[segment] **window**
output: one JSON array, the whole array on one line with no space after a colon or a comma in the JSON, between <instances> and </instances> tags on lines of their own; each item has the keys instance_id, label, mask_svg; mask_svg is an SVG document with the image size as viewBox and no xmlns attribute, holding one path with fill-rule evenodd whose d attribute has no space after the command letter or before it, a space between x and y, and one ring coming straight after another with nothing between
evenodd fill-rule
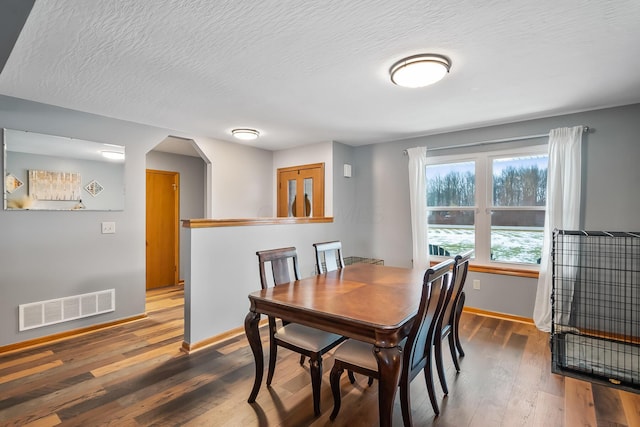
<instances>
[{"instance_id":1,"label":"window","mask_svg":"<svg viewBox=\"0 0 640 427\"><path fill-rule=\"evenodd\" d=\"M475 248L474 258L481 263L497 262L536 265L541 255L546 197L547 155L546 146L462 156L430 156L426 170L428 218L429 229L428 236L430 255L451 256Z\"/></svg>"},{"instance_id":2,"label":"window","mask_svg":"<svg viewBox=\"0 0 640 427\"><path fill-rule=\"evenodd\" d=\"M475 227L475 211L477 210L475 200L476 188L475 184L476 168L476 161L460 161L427 166L427 198L429 231L428 236L430 254L447 256L463 252L475 247L474 231Z\"/></svg>"}]
</instances>

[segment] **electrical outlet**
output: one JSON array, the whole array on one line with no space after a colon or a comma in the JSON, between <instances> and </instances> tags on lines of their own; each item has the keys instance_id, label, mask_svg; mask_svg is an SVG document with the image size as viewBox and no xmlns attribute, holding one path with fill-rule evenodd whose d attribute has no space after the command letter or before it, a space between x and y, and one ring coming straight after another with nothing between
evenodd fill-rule
<instances>
[{"instance_id":1,"label":"electrical outlet","mask_svg":"<svg viewBox=\"0 0 640 427\"><path fill-rule=\"evenodd\" d=\"M474 279L473 282L473 289L478 290L480 290L480 280L476 279Z\"/></svg>"},{"instance_id":2,"label":"electrical outlet","mask_svg":"<svg viewBox=\"0 0 640 427\"><path fill-rule=\"evenodd\" d=\"M102 234L115 234L116 230L116 223L114 222L102 222L101 225L101 230Z\"/></svg>"}]
</instances>

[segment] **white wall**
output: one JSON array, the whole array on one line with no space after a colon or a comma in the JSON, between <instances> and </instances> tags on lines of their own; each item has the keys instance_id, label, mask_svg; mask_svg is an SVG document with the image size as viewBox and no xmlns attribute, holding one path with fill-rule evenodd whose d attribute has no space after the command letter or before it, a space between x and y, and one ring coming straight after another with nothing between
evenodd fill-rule
<instances>
[{"instance_id":1,"label":"white wall","mask_svg":"<svg viewBox=\"0 0 640 427\"><path fill-rule=\"evenodd\" d=\"M272 216L274 201L272 197L273 190L272 181L272 152L243 145L202 137L195 137L194 142L211 163L208 178L208 185L211 191L211 218L244 218L267 217Z\"/></svg>"},{"instance_id":2,"label":"white wall","mask_svg":"<svg viewBox=\"0 0 640 427\"><path fill-rule=\"evenodd\" d=\"M243 326L245 317L249 310L248 294L260 289L258 261L255 251L293 246L297 248L301 277L307 277L314 274L315 257L312 243L329 240L334 234L334 224L330 223L314 224L263 225L257 226L205 228L187 229L184 245L186 249L184 253L189 263L185 280L185 341L189 344L193 345L230 330Z\"/></svg>"}]
</instances>

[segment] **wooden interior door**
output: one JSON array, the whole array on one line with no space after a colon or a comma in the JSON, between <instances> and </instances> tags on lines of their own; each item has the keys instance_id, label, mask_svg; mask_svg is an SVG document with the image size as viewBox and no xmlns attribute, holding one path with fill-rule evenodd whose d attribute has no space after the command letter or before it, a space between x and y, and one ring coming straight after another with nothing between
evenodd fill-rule
<instances>
[{"instance_id":1,"label":"wooden interior door","mask_svg":"<svg viewBox=\"0 0 640 427\"><path fill-rule=\"evenodd\" d=\"M179 173L167 171L151 170L147 169L146 174L146 289L150 289L178 284L179 276Z\"/></svg>"},{"instance_id":2,"label":"wooden interior door","mask_svg":"<svg viewBox=\"0 0 640 427\"><path fill-rule=\"evenodd\" d=\"M277 213L278 217L324 217L324 163L319 163L278 169L278 197Z\"/></svg>"}]
</instances>

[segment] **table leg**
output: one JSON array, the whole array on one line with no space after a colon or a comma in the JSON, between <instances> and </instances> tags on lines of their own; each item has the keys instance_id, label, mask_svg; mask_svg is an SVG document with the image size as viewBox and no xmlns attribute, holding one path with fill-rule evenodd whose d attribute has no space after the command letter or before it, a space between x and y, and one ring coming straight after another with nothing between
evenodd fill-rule
<instances>
[{"instance_id":1,"label":"table leg","mask_svg":"<svg viewBox=\"0 0 640 427\"><path fill-rule=\"evenodd\" d=\"M379 411L380 427L392 426L392 415L395 396L398 386L402 365L402 350L400 347L386 348L375 347L374 353L378 362L379 374Z\"/></svg>"},{"instance_id":2,"label":"table leg","mask_svg":"<svg viewBox=\"0 0 640 427\"><path fill-rule=\"evenodd\" d=\"M255 378L253 388L247 402L254 403L260 388L263 375L264 365L262 346L258 326L260 318L260 313L249 312L245 319L245 332L254 356L255 362Z\"/></svg>"}]
</instances>

